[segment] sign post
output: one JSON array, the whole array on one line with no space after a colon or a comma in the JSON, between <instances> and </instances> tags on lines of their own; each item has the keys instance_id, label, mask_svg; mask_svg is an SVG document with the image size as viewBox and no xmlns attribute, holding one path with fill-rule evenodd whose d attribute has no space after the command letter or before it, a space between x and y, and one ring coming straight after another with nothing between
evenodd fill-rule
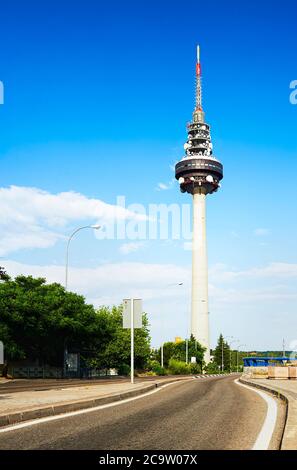
<instances>
[{"instance_id":1,"label":"sign post","mask_svg":"<svg viewBox=\"0 0 297 470\"><path fill-rule=\"evenodd\" d=\"M124 299L123 302L124 307L123 312L123 328L130 328L131 332L131 370L130 374L131 378L131 383L134 384L134 329L142 327L142 299L135 299Z\"/></svg>"},{"instance_id":2,"label":"sign post","mask_svg":"<svg viewBox=\"0 0 297 470\"><path fill-rule=\"evenodd\" d=\"M130 368L131 372L130 371L131 381L132 385L134 382L134 299L132 299L131 302L131 330L130 328L131 336L131 364Z\"/></svg>"},{"instance_id":3,"label":"sign post","mask_svg":"<svg viewBox=\"0 0 297 470\"><path fill-rule=\"evenodd\" d=\"M4 363L4 346L2 341L0 341L0 365L3 365Z\"/></svg>"}]
</instances>

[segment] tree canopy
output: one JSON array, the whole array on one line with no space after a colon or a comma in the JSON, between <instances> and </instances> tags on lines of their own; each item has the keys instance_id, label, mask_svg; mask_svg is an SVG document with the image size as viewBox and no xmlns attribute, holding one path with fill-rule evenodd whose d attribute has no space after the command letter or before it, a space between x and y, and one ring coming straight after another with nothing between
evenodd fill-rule
<instances>
[{"instance_id":1,"label":"tree canopy","mask_svg":"<svg viewBox=\"0 0 297 470\"><path fill-rule=\"evenodd\" d=\"M6 359L11 360L30 359L34 360L38 359L40 365L46 364L57 366L62 366L65 345L80 352L87 365L95 365L100 368L128 366L130 361L130 330L122 329L122 306L110 308L105 307L95 310L93 306L86 303L83 296L67 291L58 283L49 284L42 278L34 278L30 276L19 276L12 280L7 276L0 284L0 338L5 345ZM144 328L135 331L135 367L143 368L149 358L150 350L150 342L147 318L144 314Z\"/></svg>"},{"instance_id":2,"label":"tree canopy","mask_svg":"<svg viewBox=\"0 0 297 470\"><path fill-rule=\"evenodd\" d=\"M177 343L173 342L167 342L163 344L163 358L164 366L168 367L170 359L175 359L179 361L186 361L186 341L181 341ZM196 357L196 361L199 365L203 366L203 360L205 349L192 335L188 341L188 360L190 363L191 357ZM155 352L155 357L159 362L161 354L160 349Z\"/></svg>"}]
</instances>

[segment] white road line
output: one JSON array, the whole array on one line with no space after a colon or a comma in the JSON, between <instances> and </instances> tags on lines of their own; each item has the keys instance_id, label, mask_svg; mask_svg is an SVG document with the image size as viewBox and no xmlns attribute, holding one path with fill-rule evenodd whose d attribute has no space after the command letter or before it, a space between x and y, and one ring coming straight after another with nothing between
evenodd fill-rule
<instances>
[{"instance_id":1,"label":"white road line","mask_svg":"<svg viewBox=\"0 0 297 470\"><path fill-rule=\"evenodd\" d=\"M256 393L262 397L267 405L267 412L265 420L261 430L251 450L268 450L271 439L276 425L277 417L277 404L276 400L269 395L261 391L254 388L241 383L237 378L234 382L239 385L248 389Z\"/></svg>"},{"instance_id":2,"label":"white road line","mask_svg":"<svg viewBox=\"0 0 297 470\"><path fill-rule=\"evenodd\" d=\"M71 417L86 413L94 412L115 406L117 406L139 399L143 398L158 392L171 385L182 383L186 382L188 380L182 381L184 380L168 383L156 388L156 389L146 393L134 397L121 400L104 405L101 405L94 407L61 414L42 418L38 418L33 420L27 421L20 423L7 426L0 428L0 433L4 433L36 425L48 422Z\"/></svg>"}]
</instances>

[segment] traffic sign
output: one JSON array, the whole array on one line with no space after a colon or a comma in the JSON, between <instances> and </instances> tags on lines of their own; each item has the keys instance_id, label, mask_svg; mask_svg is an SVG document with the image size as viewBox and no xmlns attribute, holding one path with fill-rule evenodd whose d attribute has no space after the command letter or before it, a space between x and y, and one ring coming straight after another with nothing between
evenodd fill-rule
<instances>
[{"instance_id":1,"label":"traffic sign","mask_svg":"<svg viewBox=\"0 0 297 470\"><path fill-rule=\"evenodd\" d=\"M124 299L123 302L123 328L131 328L132 316L131 308L132 306L132 300L133 302L133 327L136 328L142 328L142 299Z\"/></svg>"}]
</instances>

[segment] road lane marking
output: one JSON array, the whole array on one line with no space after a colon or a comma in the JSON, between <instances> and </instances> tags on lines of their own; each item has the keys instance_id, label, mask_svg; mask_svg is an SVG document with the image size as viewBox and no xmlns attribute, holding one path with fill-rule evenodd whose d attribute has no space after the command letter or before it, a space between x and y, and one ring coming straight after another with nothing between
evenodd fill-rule
<instances>
[{"instance_id":1,"label":"road lane marking","mask_svg":"<svg viewBox=\"0 0 297 470\"><path fill-rule=\"evenodd\" d=\"M139 399L143 398L158 392L169 386L187 382L193 380L190 377L189 379L172 382L162 385L151 391L134 397L121 400L107 404L75 411L73 412L69 412L53 416L46 417L42 418L37 418L33 420L27 421L21 423L5 426L7 427L0 428L0 433L4 433L40 424L56 420L63 419L75 416L86 413L94 412L115 406L118 406Z\"/></svg>"},{"instance_id":2,"label":"road lane marking","mask_svg":"<svg viewBox=\"0 0 297 470\"><path fill-rule=\"evenodd\" d=\"M268 394L254 388L255 387L248 386L239 382L239 378L234 381L237 385L239 385L248 389L256 393L262 397L267 405L267 411L265 420L261 430L251 450L268 450L274 431L276 425L277 419L277 404L275 399Z\"/></svg>"}]
</instances>

